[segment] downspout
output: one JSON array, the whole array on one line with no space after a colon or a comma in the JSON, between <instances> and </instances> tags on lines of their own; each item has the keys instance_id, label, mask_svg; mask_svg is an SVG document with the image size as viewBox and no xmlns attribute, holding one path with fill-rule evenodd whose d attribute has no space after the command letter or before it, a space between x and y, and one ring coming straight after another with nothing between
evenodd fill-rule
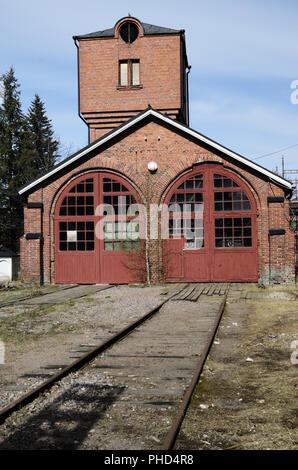
<instances>
[{"instance_id":1,"label":"downspout","mask_svg":"<svg viewBox=\"0 0 298 470\"><path fill-rule=\"evenodd\" d=\"M186 52L185 34L185 30L180 30L181 37L180 50L181 72L181 109L183 105L184 93L185 90L185 101L186 99L184 117L186 125L189 126L189 92L188 75L190 71L191 67L188 63ZM188 70L185 75L185 69L189 69Z\"/></svg>"},{"instance_id":2,"label":"downspout","mask_svg":"<svg viewBox=\"0 0 298 470\"><path fill-rule=\"evenodd\" d=\"M75 45L77 49L77 72L78 90L78 115L88 127L88 144L90 144L90 129L88 124L82 115L80 111L80 85L79 66L79 45L78 45L76 37L75 36L73 37Z\"/></svg>"},{"instance_id":3,"label":"downspout","mask_svg":"<svg viewBox=\"0 0 298 470\"><path fill-rule=\"evenodd\" d=\"M186 74L186 80L187 96L187 126L189 126L189 78L188 76L190 72L191 68L191 66L187 66L188 70Z\"/></svg>"}]
</instances>

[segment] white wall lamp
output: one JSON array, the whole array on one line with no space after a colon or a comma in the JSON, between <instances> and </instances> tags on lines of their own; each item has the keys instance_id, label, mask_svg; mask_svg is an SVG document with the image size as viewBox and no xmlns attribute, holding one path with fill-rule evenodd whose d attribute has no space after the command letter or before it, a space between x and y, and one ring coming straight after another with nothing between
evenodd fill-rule
<instances>
[{"instance_id":1,"label":"white wall lamp","mask_svg":"<svg viewBox=\"0 0 298 470\"><path fill-rule=\"evenodd\" d=\"M152 173L156 172L156 171L158 167L157 163L153 161L152 161L148 163L148 170Z\"/></svg>"}]
</instances>

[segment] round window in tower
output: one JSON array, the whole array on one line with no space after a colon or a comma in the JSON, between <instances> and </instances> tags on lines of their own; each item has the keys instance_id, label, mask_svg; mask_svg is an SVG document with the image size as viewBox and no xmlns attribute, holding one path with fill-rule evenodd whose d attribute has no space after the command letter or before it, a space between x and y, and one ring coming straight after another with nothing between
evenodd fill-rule
<instances>
[{"instance_id":1,"label":"round window in tower","mask_svg":"<svg viewBox=\"0 0 298 470\"><path fill-rule=\"evenodd\" d=\"M125 22L120 28L120 35L123 40L127 43L131 43L135 41L137 38L139 33L138 28L133 22Z\"/></svg>"}]
</instances>

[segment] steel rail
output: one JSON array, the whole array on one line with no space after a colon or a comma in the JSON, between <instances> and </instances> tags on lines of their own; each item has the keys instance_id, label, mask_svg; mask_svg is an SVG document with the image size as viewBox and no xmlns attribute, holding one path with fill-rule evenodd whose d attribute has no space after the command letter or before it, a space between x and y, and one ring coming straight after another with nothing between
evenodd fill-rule
<instances>
[{"instance_id":1,"label":"steel rail","mask_svg":"<svg viewBox=\"0 0 298 470\"><path fill-rule=\"evenodd\" d=\"M184 283L183 287L174 293L140 318L123 329L105 341L86 353L56 374L19 398L0 410L0 423L2 423L14 412L20 409L31 402L41 394L52 387L56 383L71 373L77 371L99 354L103 352L129 334L139 326L160 310L160 308L172 298L184 290L186 286Z\"/></svg>"},{"instance_id":2,"label":"steel rail","mask_svg":"<svg viewBox=\"0 0 298 470\"><path fill-rule=\"evenodd\" d=\"M191 382L183 397L182 401L175 418L169 431L164 441L163 445L162 450L171 450L174 446L182 424L186 413L192 398L194 391L197 385L199 380L205 363L208 356L218 329L226 304L227 294L226 294L221 302L215 323L211 331L207 342L197 366Z\"/></svg>"}]
</instances>

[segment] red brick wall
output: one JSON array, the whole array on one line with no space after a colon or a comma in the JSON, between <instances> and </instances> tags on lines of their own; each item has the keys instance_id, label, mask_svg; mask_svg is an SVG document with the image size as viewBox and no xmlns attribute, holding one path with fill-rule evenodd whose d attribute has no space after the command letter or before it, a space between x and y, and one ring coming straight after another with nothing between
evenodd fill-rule
<instances>
[{"instance_id":1,"label":"red brick wall","mask_svg":"<svg viewBox=\"0 0 298 470\"><path fill-rule=\"evenodd\" d=\"M29 195L28 201L36 201L44 203L42 231L44 239L42 260L45 282L55 282L55 269L53 223L55 204L59 195L73 177L95 169L115 172L126 177L136 189L142 201L148 205L162 203L168 188L175 179L186 171L191 169L193 164L201 162L214 161L222 163L224 167L234 172L248 184L255 198L258 212L258 238L259 282L266 284L270 282L294 282L294 233L289 230L289 202L279 203L267 203L267 196L284 196L283 190L271 182L266 181L249 170L240 168L236 162L232 163L223 156L219 156L189 140L152 121L121 140L64 175L58 175L56 180L43 188ZM37 276L35 263L38 263L37 248L32 249L31 245L38 246L38 240L28 241L22 239L22 253L21 260L23 277L29 280ZM162 281L163 262L162 257L161 240L151 240L149 248L149 260L151 275L154 282ZM40 218L35 209L25 209L25 233L37 230ZM286 230L286 235L267 236L269 228L282 228ZM147 168L148 161L158 162L158 171L154 174L150 174Z\"/></svg>"},{"instance_id":2,"label":"red brick wall","mask_svg":"<svg viewBox=\"0 0 298 470\"><path fill-rule=\"evenodd\" d=\"M144 36L140 30L140 35L132 44L128 44L118 37L109 38L79 39L80 110L90 126L92 141L136 114L138 112L147 108L149 103L154 109L166 111L169 116L175 118L178 114L181 107L181 78L180 73L181 67L180 46L181 38L179 34ZM141 87L119 89L118 68L119 61L127 59L140 59L140 77Z\"/></svg>"},{"instance_id":3,"label":"red brick wall","mask_svg":"<svg viewBox=\"0 0 298 470\"><path fill-rule=\"evenodd\" d=\"M40 283L43 279L42 270L43 259L42 254L42 239L31 239L27 240L24 235L20 241L20 255L21 261L20 268L21 278L28 282ZM25 205L24 210L24 234L33 233L43 233L43 225L42 221L43 217L42 209L38 208L27 208ZM42 191L40 190L31 195L30 202L41 202L42 198Z\"/></svg>"}]
</instances>

